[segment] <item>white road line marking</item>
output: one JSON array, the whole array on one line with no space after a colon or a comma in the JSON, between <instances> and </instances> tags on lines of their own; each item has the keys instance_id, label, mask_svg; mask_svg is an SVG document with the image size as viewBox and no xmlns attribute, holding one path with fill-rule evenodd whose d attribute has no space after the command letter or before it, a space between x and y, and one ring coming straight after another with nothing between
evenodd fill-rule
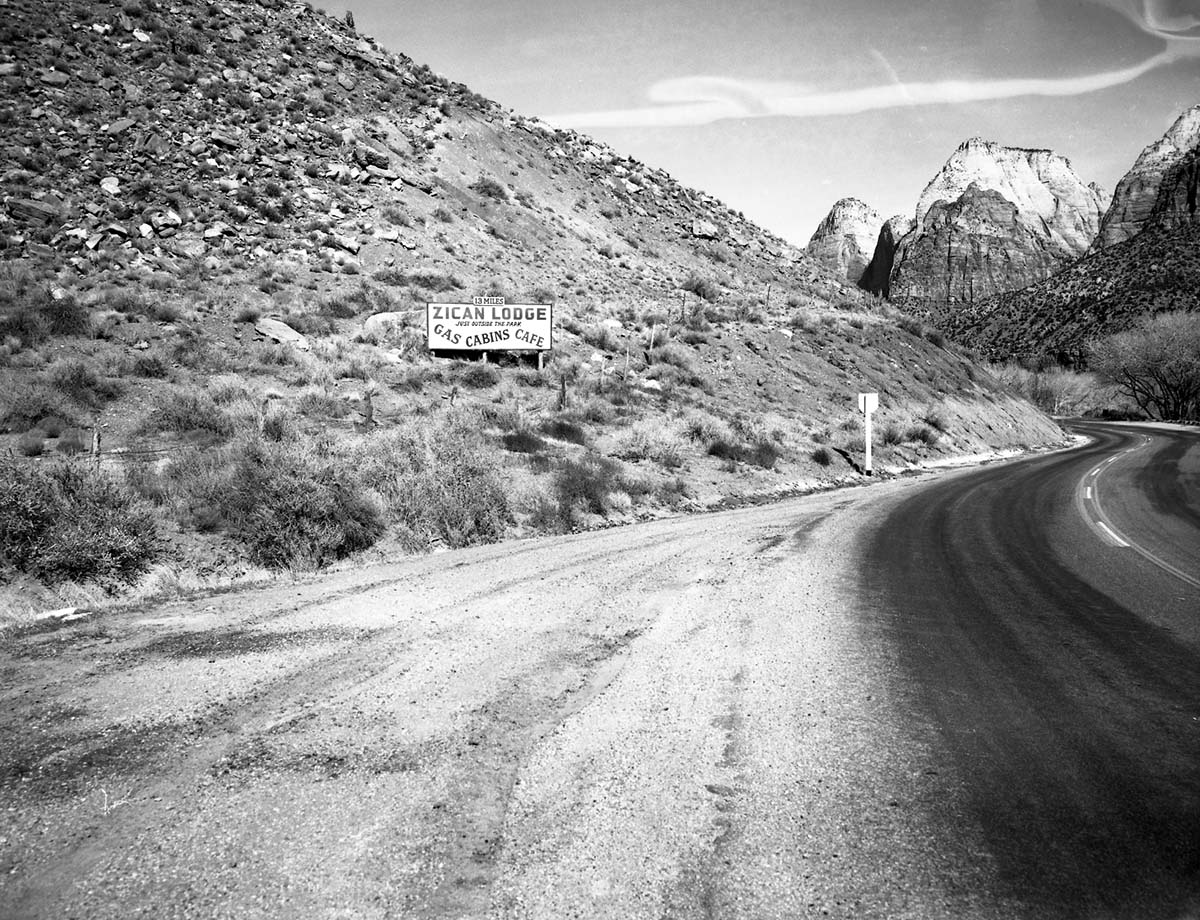
<instances>
[{"instance_id":1,"label":"white road line marking","mask_svg":"<svg viewBox=\"0 0 1200 920\"><path fill-rule=\"evenodd\" d=\"M1124 540L1118 535L1103 521L1096 521L1097 525L1112 539L1117 546L1124 547L1128 547L1130 544Z\"/></svg>"},{"instance_id":2,"label":"white road line marking","mask_svg":"<svg viewBox=\"0 0 1200 920\"><path fill-rule=\"evenodd\" d=\"M1087 500L1091 500L1093 496L1093 491L1091 486L1087 486L1085 490L1085 496Z\"/></svg>"}]
</instances>

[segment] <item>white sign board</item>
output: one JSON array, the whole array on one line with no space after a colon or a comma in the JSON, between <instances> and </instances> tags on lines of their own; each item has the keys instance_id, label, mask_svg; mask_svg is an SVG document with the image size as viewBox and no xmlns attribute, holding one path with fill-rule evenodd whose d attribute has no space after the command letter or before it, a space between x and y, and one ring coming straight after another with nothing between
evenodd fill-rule
<instances>
[{"instance_id":1,"label":"white sign board","mask_svg":"<svg viewBox=\"0 0 1200 920\"><path fill-rule=\"evenodd\" d=\"M864 437L865 456L864 461L864 470L869 476L872 472L872 433L871 414L878 409L878 393L858 393L858 401L860 410L864 415L865 428Z\"/></svg>"},{"instance_id":2,"label":"white sign board","mask_svg":"<svg viewBox=\"0 0 1200 920\"><path fill-rule=\"evenodd\" d=\"M427 343L430 350L499 351L506 350L529 351L546 351L552 348L552 306L548 304L508 304L503 297L474 297L471 303L427 303Z\"/></svg>"}]
</instances>

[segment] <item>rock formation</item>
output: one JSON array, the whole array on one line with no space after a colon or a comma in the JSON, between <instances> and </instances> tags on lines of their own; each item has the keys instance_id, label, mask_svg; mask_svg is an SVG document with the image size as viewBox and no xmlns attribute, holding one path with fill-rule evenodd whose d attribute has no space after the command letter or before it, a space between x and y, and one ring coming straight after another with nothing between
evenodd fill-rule
<instances>
[{"instance_id":1,"label":"rock formation","mask_svg":"<svg viewBox=\"0 0 1200 920\"><path fill-rule=\"evenodd\" d=\"M898 242L914 227L914 220L904 215L895 215L885 221L880 229L871 260L858 281L860 288L888 297L890 293L890 281Z\"/></svg>"},{"instance_id":2,"label":"rock formation","mask_svg":"<svg viewBox=\"0 0 1200 920\"><path fill-rule=\"evenodd\" d=\"M1142 231L1153 217L1162 226L1183 219L1190 220L1194 210L1195 190L1195 158L1188 158L1200 145L1200 104L1184 112L1160 139L1143 150L1129 171L1118 184L1092 249L1098 250L1132 238ZM1193 204L1190 209L1187 204L1190 193Z\"/></svg>"},{"instance_id":3,"label":"rock formation","mask_svg":"<svg viewBox=\"0 0 1200 920\"><path fill-rule=\"evenodd\" d=\"M871 259L883 220L872 208L856 198L844 198L836 202L811 237L806 250L809 256L835 270L840 276L857 283Z\"/></svg>"},{"instance_id":4,"label":"rock formation","mask_svg":"<svg viewBox=\"0 0 1200 920\"><path fill-rule=\"evenodd\" d=\"M973 138L960 146L919 197L913 229L897 244L888 292L892 299L968 303L989 295L1022 288L1043 279L1086 252L1099 227L1103 195L1076 175L1067 159L1049 151L1015 148ZM873 272L873 291L883 293L877 272Z\"/></svg>"}]
</instances>

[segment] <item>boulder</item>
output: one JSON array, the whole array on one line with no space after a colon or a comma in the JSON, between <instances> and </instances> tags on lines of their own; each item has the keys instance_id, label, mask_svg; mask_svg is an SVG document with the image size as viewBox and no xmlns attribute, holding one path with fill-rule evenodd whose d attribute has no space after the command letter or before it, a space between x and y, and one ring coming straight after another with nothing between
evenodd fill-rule
<instances>
[{"instance_id":1,"label":"boulder","mask_svg":"<svg viewBox=\"0 0 1200 920\"><path fill-rule=\"evenodd\" d=\"M262 318L255 324L255 330L261 335L278 343L290 345L297 349L307 351L309 347L308 339L302 334L279 320L270 318Z\"/></svg>"},{"instance_id":2,"label":"boulder","mask_svg":"<svg viewBox=\"0 0 1200 920\"><path fill-rule=\"evenodd\" d=\"M390 158L386 152L377 149L369 145L360 143L355 146L354 153L354 159L362 167L373 166L386 170L390 165Z\"/></svg>"},{"instance_id":3,"label":"boulder","mask_svg":"<svg viewBox=\"0 0 1200 920\"><path fill-rule=\"evenodd\" d=\"M61 222L61 211L59 207L47 202L28 199L12 199L7 202L8 210L15 218L33 223L53 224Z\"/></svg>"},{"instance_id":4,"label":"boulder","mask_svg":"<svg viewBox=\"0 0 1200 920\"><path fill-rule=\"evenodd\" d=\"M372 338L383 339L394 329L404 326L411 314L404 312L381 312L368 317L364 322L360 334L365 338Z\"/></svg>"}]
</instances>

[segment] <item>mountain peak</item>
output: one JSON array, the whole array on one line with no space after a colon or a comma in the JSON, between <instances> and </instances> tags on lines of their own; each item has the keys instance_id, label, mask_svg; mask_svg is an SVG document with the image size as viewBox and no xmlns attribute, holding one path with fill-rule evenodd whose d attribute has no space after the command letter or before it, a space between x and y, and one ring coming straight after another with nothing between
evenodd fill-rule
<instances>
[{"instance_id":1,"label":"mountain peak","mask_svg":"<svg viewBox=\"0 0 1200 920\"><path fill-rule=\"evenodd\" d=\"M871 258L883 220L875 210L857 198L848 197L837 200L813 234L806 249L808 255L833 269L842 277L857 284Z\"/></svg>"},{"instance_id":2,"label":"mountain peak","mask_svg":"<svg viewBox=\"0 0 1200 920\"><path fill-rule=\"evenodd\" d=\"M1180 213L1179 209L1164 208L1161 198L1175 196L1175 186L1182 182L1194 187L1196 181L1194 170L1184 170L1181 176L1178 169L1200 145L1200 103L1184 111L1162 137L1144 149L1128 172L1117 185L1092 248L1097 250L1128 240L1142 232L1155 219L1167 213ZM1188 194L1185 188L1182 197L1187 198Z\"/></svg>"}]
</instances>

